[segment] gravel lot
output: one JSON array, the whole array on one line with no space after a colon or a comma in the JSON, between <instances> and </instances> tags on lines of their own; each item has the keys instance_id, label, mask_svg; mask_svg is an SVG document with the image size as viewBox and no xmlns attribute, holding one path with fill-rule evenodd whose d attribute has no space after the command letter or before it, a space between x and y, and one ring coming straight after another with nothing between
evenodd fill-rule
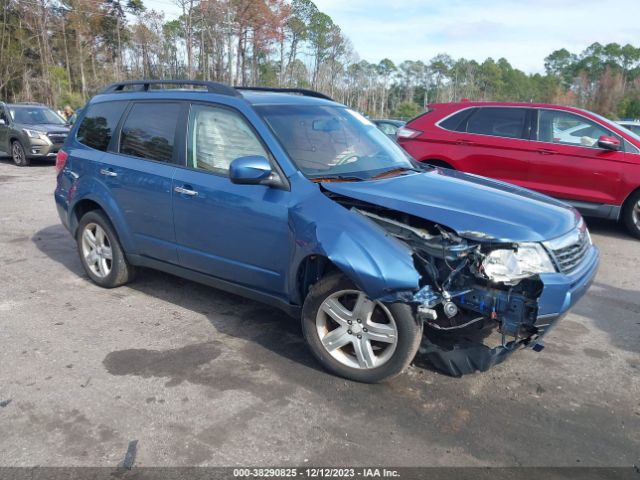
<instances>
[{"instance_id":1,"label":"gravel lot","mask_svg":"<svg viewBox=\"0 0 640 480\"><path fill-rule=\"evenodd\" d=\"M48 162L21 169L2 159L0 175L0 466L115 466L123 460L130 442L137 440L136 466L222 465L565 466L629 466L640 463L640 244L612 222L588 222L602 254L601 268L592 290L546 339L546 349L540 353L524 351L486 373L456 379L437 374L420 359L406 374L387 384L370 386L345 381L323 372L306 349L298 323L278 310L165 274L144 270L132 285L109 291L92 285L82 270L72 238L59 222L53 202L54 167Z\"/></svg>"}]
</instances>

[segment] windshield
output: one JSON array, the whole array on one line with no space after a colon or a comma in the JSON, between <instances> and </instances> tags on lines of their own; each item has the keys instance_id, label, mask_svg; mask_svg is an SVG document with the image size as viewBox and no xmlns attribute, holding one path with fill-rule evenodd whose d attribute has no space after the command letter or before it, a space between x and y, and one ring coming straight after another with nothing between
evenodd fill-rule
<instances>
[{"instance_id":1,"label":"windshield","mask_svg":"<svg viewBox=\"0 0 640 480\"><path fill-rule=\"evenodd\" d=\"M401 148L374 125L359 114L345 107L328 106L270 105L255 108L269 125L296 166L309 178L319 178L332 177L360 180L374 177L388 171L407 169L412 170L417 168L411 158Z\"/></svg>"},{"instance_id":2,"label":"windshield","mask_svg":"<svg viewBox=\"0 0 640 480\"><path fill-rule=\"evenodd\" d=\"M13 119L16 123L32 125L43 124L65 125L65 120L53 111L47 108L30 106L16 106L14 107L10 107L10 112Z\"/></svg>"},{"instance_id":3,"label":"windshield","mask_svg":"<svg viewBox=\"0 0 640 480\"><path fill-rule=\"evenodd\" d=\"M589 112L593 115L598 118L601 122L610 127L614 127L622 130L629 135L636 141L640 142L640 136L634 132L624 127L624 126L614 122L602 116L592 112Z\"/></svg>"},{"instance_id":4,"label":"windshield","mask_svg":"<svg viewBox=\"0 0 640 480\"><path fill-rule=\"evenodd\" d=\"M622 124L618 124L618 128L620 128L626 132L629 135L639 142L640 142L640 135L635 132L640 132L640 127L636 127L635 125Z\"/></svg>"}]
</instances>

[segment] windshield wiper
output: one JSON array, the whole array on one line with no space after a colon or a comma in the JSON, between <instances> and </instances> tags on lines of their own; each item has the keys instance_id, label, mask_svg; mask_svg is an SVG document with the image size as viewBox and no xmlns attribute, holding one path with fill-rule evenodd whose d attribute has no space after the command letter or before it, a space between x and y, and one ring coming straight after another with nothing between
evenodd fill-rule
<instances>
[{"instance_id":1,"label":"windshield wiper","mask_svg":"<svg viewBox=\"0 0 640 480\"><path fill-rule=\"evenodd\" d=\"M339 175L330 175L313 177L309 177L310 180L314 182L342 182L363 181L364 178L356 176L343 175Z\"/></svg>"},{"instance_id":2,"label":"windshield wiper","mask_svg":"<svg viewBox=\"0 0 640 480\"><path fill-rule=\"evenodd\" d=\"M376 179L397 175L395 174L400 174L406 171L409 171L418 172L418 170L414 168L404 167L396 167L379 173L369 178L370 179Z\"/></svg>"}]
</instances>

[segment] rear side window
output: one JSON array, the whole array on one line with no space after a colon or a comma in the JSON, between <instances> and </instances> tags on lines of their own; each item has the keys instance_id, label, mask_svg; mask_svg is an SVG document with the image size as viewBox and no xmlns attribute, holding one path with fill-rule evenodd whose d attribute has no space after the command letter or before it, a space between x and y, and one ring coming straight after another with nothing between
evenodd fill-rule
<instances>
[{"instance_id":1,"label":"rear side window","mask_svg":"<svg viewBox=\"0 0 640 480\"><path fill-rule=\"evenodd\" d=\"M527 110L523 108L484 107L479 109L469 118L466 132L500 137L513 138L524 138L524 134Z\"/></svg>"},{"instance_id":2,"label":"rear side window","mask_svg":"<svg viewBox=\"0 0 640 480\"><path fill-rule=\"evenodd\" d=\"M81 143L97 150L106 151L110 141L124 110L129 102L123 101L114 102L93 104L88 107L87 112L80 125L77 134L77 140Z\"/></svg>"},{"instance_id":3,"label":"rear side window","mask_svg":"<svg viewBox=\"0 0 640 480\"><path fill-rule=\"evenodd\" d=\"M466 128L466 121L471 114L476 110L474 109L465 109L454 114L446 118L439 123L439 126L447 130L455 131L464 132Z\"/></svg>"},{"instance_id":4,"label":"rear side window","mask_svg":"<svg viewBox=\"0 0 640 480\"><path fill-rule=\"evenodd\" d=\"M120 153L146 159L164 162L172 162L174 149L177 121L181 107L179 103L138 103L133 105L123 125L120 137Z\"/></svg>"}]
</instances>

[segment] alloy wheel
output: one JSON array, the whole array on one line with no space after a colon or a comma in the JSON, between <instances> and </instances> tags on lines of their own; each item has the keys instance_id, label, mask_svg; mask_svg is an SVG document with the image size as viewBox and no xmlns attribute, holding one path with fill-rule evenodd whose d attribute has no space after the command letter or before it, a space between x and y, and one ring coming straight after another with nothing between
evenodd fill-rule
<instances>
[{"instance_id":1,"label":"alloy wheel","mask_svg":"<svg viewBox=\"0 0 640 480\"><path fill-rule=\"evenodd\" d=\"M334 293L325 299L321 305L316 317L316 329L320 340L325 349L334 359L347 366L359 369L370 369L379 367L390 360L397 346L398 336L397 326L392 314L386 306L380 302L370 300L363 292L356 290L343 290Z\"/></svg>"},{"instance_id":2,"label":"alloy wheel","mask_svg":"<svg viewBox=\"0 0 640 480\"><path fill-rule=\"evenodd\" d=\"M24 165L25 163L26 156L24 150L20 144L16 141L15 141L12 146L12 152L14 163L17 165Z\"/></svg>"},{"instance_id":3,"label":"alloy wheel","mask_svg":"<svg viewBox=\"0 0 640 480\"><path fill-rule=\"evenodd\" d=\"M640 199L634 206L632 211L632 215L633 221L638 228L640 229Z\"/></svg>"},{"instance_id":4,"label":"alloy wheel","mask_svg":"<svg viewBox=\"0 0 640 480\"><path fill-rule=\"evenodd\" d=\"M113 258L111 245L104 229L99 225L95 223L88 223L85 227L82 234L82 254L85 261L90 270L99 278L105 278L110 274L112 267L112 262Z\"/></svg>"}]
</instances>

